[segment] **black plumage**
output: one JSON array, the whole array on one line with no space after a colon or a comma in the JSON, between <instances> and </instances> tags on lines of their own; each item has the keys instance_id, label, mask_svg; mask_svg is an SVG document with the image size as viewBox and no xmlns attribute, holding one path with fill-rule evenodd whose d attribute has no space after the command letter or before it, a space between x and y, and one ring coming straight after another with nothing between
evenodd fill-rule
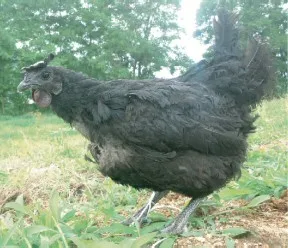
<instances>
[{"instance_id":1,"label":"black plumage","mask_svg":"<svg viewBox=\"0 0 288 248\"><path fill-rule=\"evenodd\" d=\"M247 135L255 129L253 123L256 119L251 113L252 107L259 103L274 85L270 56L266 45L254 38L244 53L238 43L238 31L236 27L237 16L220 9L218 19L214 21L215 38L215 57L209 62L203 61L197 64L178 78L167 80L162 79L146 80L115 80L106 82L93 79L79 73L61 67L47 66L52 57L24 69L26 73L25 77L18 87L20 91L32 87L34 101L42 107L51 106L56 114L77 129L91 142L90 149L92 156L99 165L102 173L119 183L137 188L148 188L158 192L174 191L190 196L194 200L202 198L225 185L229 180L240 175L240 169L245 159L247 148ZM179 227L179 221L175 221L174 225L164 231L177 233L183 230L183 225ZM159 197L152 200L153 205Z\"/></svg>"}]
</instances>

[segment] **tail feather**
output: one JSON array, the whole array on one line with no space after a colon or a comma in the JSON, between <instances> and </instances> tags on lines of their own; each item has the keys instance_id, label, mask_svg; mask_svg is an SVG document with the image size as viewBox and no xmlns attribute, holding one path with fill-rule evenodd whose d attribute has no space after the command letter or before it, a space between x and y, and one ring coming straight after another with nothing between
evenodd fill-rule
<instances>
[{"instance_id":1,"label":"tail feather","mask_svg":"<svg viewBox=\"0 0 288 248\"><path fill-rule=\"evenodd\" d=\"M273 70L271 55L267 44L259 38L254 38L250 39L244 52L239 45L239 30L237 27L238 15L221 8L218 12L218 18L214 20L215 43L214 46L214 56L211 61L206 63L200 62L199 66L195 65L176 80L187 82L193 82L197 81L204 84L213 89L220 94L225 95L229 95L235 100L238 105L253 106L261 101L267 95L271 92L275 85L275 74Z\"/></svg>"},{"instance_id":2,"label":"tail feather","mask_svg":"<svg viewBox=\"0 0 288 248\"><path fill-rule=\"evenodd\" d=\"M272 55L270 51L268 43L261 41L261 38L251 38L247 46L244 56L242 60L245 67L246 73L245 72L243 83L245 83L245 89L253 95L252 103L257 103L261 101L265 96L269 96L273 91L275 87L276 82L275 73L273 66L273 62Z\"/></svg>"},{"instance_id":3,"label":"tail feather","mask_svg":"<svg viewBox=\"0 0 288 248\"><path fill-rule=\"evenodd\" d=\"M219 9L218 11L217 20L215 17L213 20L213 25L215 38L214 53L215 51L214 60L221 59L226 57L237 56L235 57L241 56L241 51L239 45L239 31L236 26L238 21L238 15L234 13L231 13L224 9Z\"/></svg>"},{"instance_id":4,"label":"tail feather","mask_svg":"<svg viewBox=\"0 0 288 248\"><path fill-rule=\"evenodd\" d=\"M272 92L275 87L275 75L273 67L272 57L267 43L264 42L259 39L252 38L249 41L245 51L239 61L240 62L238 70L238 73L232 74L230 80L224 80L220 76L217 81L220 85L222 80L227 83L222 83L221 88L226 93L230 93L239 105L247 105L254 106L262 100ZM230 65L229 64L226 68L229 76L229 70L232 65L233 67L233 61L229 61ZM218 70L216 65L215 69Z\"/></svg>"}]
</instances>

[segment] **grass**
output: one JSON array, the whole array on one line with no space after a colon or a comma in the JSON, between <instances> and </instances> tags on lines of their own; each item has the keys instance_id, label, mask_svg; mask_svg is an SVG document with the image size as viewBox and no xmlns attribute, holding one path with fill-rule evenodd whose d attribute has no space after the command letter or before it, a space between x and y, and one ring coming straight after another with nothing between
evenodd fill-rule
<instances>
[{"instance_id":1,"label":"grass","mask_svg":"<svg viewBox=\"0 0 288 248\"><path fill-rule=\"evenodd\" d=\"M0 247L113 247L139 247L150 242L155 242L159 239L154 230L163 226L169 219L161 213L151 213L152 222L142 228L138 226L126 227L119 223L128 215L132 214L136 205L141 206L148 196L149 192L144 191L140 193L132 188L116 184L108 178L104 178L97 170L97 166L84 160L88 142L61 120L53 115L43 115L39 113L32 113L17 117L0 116L0 205L1 209L0 218ZM212 196L201 208L202 215L191 218L192 229L185 235L200 236L206 233L225 236L227 247L233 247L234 237L245 234L247 230L239 228L229 229L219 232L215 226L215 217L220 213L208 214L214 206L224 206L227 202L237 199L244 199L251 203L241 210L254 209L272 196L279 197L287 187L287 129L288 125L287 112L288 99L276 99L259 106L256 112L261 116L257 121L257 133L251 135L249 139L249 154L240 181L232 182L226 187ZM176 237L165 237L160 247L173 247ZM218 220L225 222L225 215Z\"/></svg>"}]
</instances>

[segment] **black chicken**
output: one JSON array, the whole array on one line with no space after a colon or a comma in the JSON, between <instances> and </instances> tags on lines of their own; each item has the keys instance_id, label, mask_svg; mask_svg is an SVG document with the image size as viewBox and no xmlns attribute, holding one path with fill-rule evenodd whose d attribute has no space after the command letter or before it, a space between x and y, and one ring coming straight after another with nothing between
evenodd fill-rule
<instances>
[{"instance_id":1,"label":"black chicken","mask_svg":"<svg viewBox=\"0 0 288 248\"><path fill-rule=\"evenodd\" d=\"M100 172L119 183L132 186L138 189L147 188L155 191L147 204L125 223L130 224L136 218L140 223L146 217L151 207L169 191L178 192L193 198L176 219L161 231L167 233L181 233L190 216L202 198L222 187L235 177L240 176L240 169L245 159L247 147L247 135L255 130L253 123L256 118L251 115L251 109L267 94L274 84L270 56L265 44L255 39L249 44L245 52L242 52L238 43L237 16L221 9L214 22L215 38L215 55L211 62L202 61L180 77L168 80L161 79L145 80L115 80L106 82L93 79L82 74L61 67L47 66L54 56L50 55L48 59L25 68L25 77L18 87L19 92L31 88L33 99L41 108L51 106L56 114L74 127L91 142L89 149L94 159L100 166Z\"/></svg>"}]
</instances>

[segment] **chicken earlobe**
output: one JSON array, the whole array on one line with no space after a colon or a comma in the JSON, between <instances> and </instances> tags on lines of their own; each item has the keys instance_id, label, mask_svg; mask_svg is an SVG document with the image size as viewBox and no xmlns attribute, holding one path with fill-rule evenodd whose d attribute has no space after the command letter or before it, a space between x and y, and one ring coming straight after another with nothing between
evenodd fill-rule
<instances>
[{"instance_id":1,"label":"chicken earlobe","mask_svg":"<svg viewBox=\"0 0 288 248\"><path fill-rule=\"evenodd\" d=\"M38 106L43 108L47 107L51 104L52 98L51 94L43 90L42 90L36 89L38 90L32 90L32 98L33 100Z\"/></svg>"}]
</instances>

